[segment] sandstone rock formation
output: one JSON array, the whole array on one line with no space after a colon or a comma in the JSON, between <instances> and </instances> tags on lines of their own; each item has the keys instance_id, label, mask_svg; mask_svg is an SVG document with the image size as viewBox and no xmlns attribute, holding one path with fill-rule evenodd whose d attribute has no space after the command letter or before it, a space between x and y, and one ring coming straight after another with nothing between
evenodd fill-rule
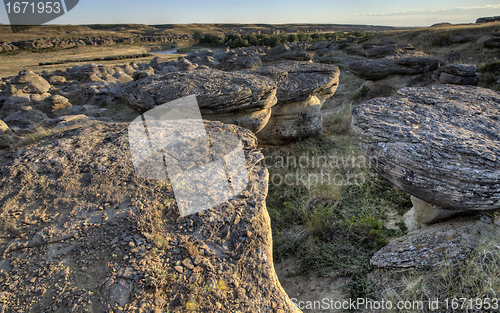
<instances>
[{"instance_id":1,"label":"sandstone rock formation","mask_svg":"<svg viewBox=\"0 0 500 313\"><path fill-rule=\"evenodd\" d=\"M260 131L266 124L271 113L270 109L276 102L276 82L269 78L260 76L236 72L225 72L211 69L185 72L169 73L161 75L156 75L125 84L121 90L121 96L129 107L141 113L145 112L159 105L188 95L195 94L203 117L207 119L220 120L224 122L237 124L256 132Z\"/></svg>"},{"instance_id":2,"label":"sandstone rock formation","mask_svg":"<svg viewBox=\"0 0 500 313\"><path fill-rule=\"evenodd\" d=\"M33 128L37 126L42 126L49 121L48 116L42 112L38 110L36 110L29 106L23 106L19 111L8 116L4 118L4 122L11 128L22 129L29 129Z\"/></svg>"},{"instance_id":3,"label":"sandstone rock formation","mask_svg":"<svg viewBox=\"0 0 500 313\"><path fill-rule=\"evenodd\" d=\"M147 180L135 175L130 153L126 124L102 124L70 131L44 139L30 146L11 153L0 155L0 254L0 275L3 309L7 311L97 311L114 311L137 312L157 310L183 311L188 310L260 312L296 312L276 277L273 265L270 221L265 205L268 180L267 170L255 164L264 157L256 149L256 138L250 131L231 125L224 125L218 122L208 122L204 125L211 136L229 133L237 135L242 140L248 172L248 186L233 199L200 213L184 217L179 216L169 181ZM187 122L178 131L189 131L191 123Z\"/></svg>"},{"instance_id":4,"label":"sandstone rock formation","mask_svg":"<svg viewBox=\"0 0 500 313\"><path fill-rule=\"evenodd\" d=\"M483 45L485 48L492 49L500 49L500 32L495 32L491 34L491 36L484 41L483 40Z\"/></svg>"},{"instance_id":5,"label":"sandstone rock formation","mask_svg":"<svg viewBox=\"0 0 500 313\"><path fill-rule=\"evenodd\" d=\"M282 44L273 48L263 57L264 61L273 61L283 59L301 61L309 61L313 59L315 55L315 52L305 50L299 47L290 48L288 44Z\"/></svg>"},{"instance_id":6,"label":"sandstone rock formation","mask_svg":"<svg viewBox=\"0 0 500 313\"><path fill-rule=\"evenodd\" d=\"M391 75L410 75L421 74L427 72L431 72L437 69L440 63L438 59L434 57L405 57L401 58L386 59L388 58L373 60L363 60L350 63L349 67L352 73L358 77L369 80L378 80L386 78Z\"/></svg>"},{"instance_id":7,"label":"sandstone rock formation","mask_svg":"<svg viewBox=\"0 0 500 313\"><path fill-rule=\"evenodd\" d=\"M372 158L378 159L373 167L379 174L403 190L422 200L438 206L443 209L458 212L477 210L488 210L500 208L500 136L500 125L498 121L500 114L500 94L492 90L469 86L440 85L427 88L402 88L395 97L369 100L353 109L353 129L364 152Z\"/></svg>"},{"instance_id":8,"label":"sandstone rock formation","mask_svg":"<svg viewBox=\"0 0 500 313\"><path fill-rule=\"evenodd\" d=\"M15 87L18 92L28 93L41 94L48 92L51 86L47 81L37 74L29 70L25 70L18 73L20 74L13 78L11 82Z\"/></svg>"},{"instance_id":9,"label":"sandstone rock formation","mask_svg":"<svg viewBox=\"0 0 500 313\"><path fill-rule=\"evenodd\" d=\"M323 102L334 94L338 86L340 70L334 65L319 64L304 62L293 62L289 63L283 63L265 67L250 72L271 78L278 82L277 104L272 107L271 117L263 130L258 133L259 143L276 145L284 144L319 133L322 127L322 114L320 110Z\"/></svg>"},{"instance_id":10,"label":"sandstone rock formation","mask_svg":"<svg viewBox=\"0 0 500 313\"><path fill-rule=\"evenodd\" d=\"M12 147L13 145L18 139L17 137L8 126L6 123L1 120L0 121L0 149L7 149Z\"/></svg>"},{"instance_id":11,"label":"sandstone rock formation","mask_svg":"<svg viewBox=\"0 0 500 313\"><path fill-rule=\"evenodd\" d=\"M66 49L67 48L78 46L84 46L113 45L119 43L155 42L161 43L170 42L174 42L174 40L184 40L192 38L192 35L182 34L168 34L166 35L136 35L135 37L121 38L91 38L71 39L51 38L47 38L32 40L17 41L8 43L4 42L0 42L0 51L6 50L29 49L41 49L55 47Z\"/></svg>"},{"instance_id":12,"label":"sandstone rock formation","mask_svg":"<svg viewBox=\"0 0 500 313\"><path fill-rule=\"evenodd\" d=\"M477 69L477 66L473 64L450 64L444 66L440 68L441 73L439 77L440 82L444 84L469 85L477 85L479 78L476 73Z\"/></svg>"},{"instance_id":13,"label":"sandstone rock formation","mask_svg":"<svg viewBox=\"0 0 500 313\"><path fill-rule=\"evenodd\" d=\"M397 44L396 41L390 40L383 40L385 41L378 42L362 43L362 49L351 48L344 51L350 54L355 54L369 58L383 58L389 56L400 55L404 55L411 51L416 49L410 44Z\"/></svg>"},{"instance_id":14,"label":"sandstone rock formation","mask_svg":"<svg viewBox=\"0 0 500 313\"><path fill-rule=\"evenodd\" d=\"M262 61L261 57L259 53L248 53L241 49L234 49L236 50L231 50L227 52L223 59L222 59L220 64L215 67L217 68L230 71L230 70L247 69L254 69L262 66Z\"/></svg>"},{"instance_id":15,"label":"sandstone rock formation","mask_svg":"<svg viewBox=\"0 0 500 313\"><path fill-rule=\"evenodd\" d=\"M67 68L66 72L70 74L72 78L76 79L80 81L80 83L87 83L104 82L112 84L118 84L127 82L133 80L130 74L130 69L127 69L127 66L115 66L95 64L93 62L92 64L82 65L78 65L71 68Z\"/></svg>"},{"instance_id":16,"label":"sandstone rock formation","mask_svg":"<svg viewBox=\"0 0 500 313\"><path fill-rule=\"evenodd\" d=\"M497 239L500 234L500 226L493 222L491 218L484 216L481 218L462 218L436 224L393 240L389 244L378 251L371 259L371 264L376 267L397 270L404 270L417 268L427 270L444 266L452 266L470 259L472 252L477 249L495 249L490 245L497 245Z\"/></svg>"},{"instance_id":17,"label":"sandstone rock formation","mask_svg":"<svg viewBox=\"0 0 500 313\"><path fill-rule=\"evenodd\" d=\"M496 22L500 21L500 16L495 16L493 17L482 17L477 19L476 22L477 23L481 23Z\"/></svg>"}]
</instances>

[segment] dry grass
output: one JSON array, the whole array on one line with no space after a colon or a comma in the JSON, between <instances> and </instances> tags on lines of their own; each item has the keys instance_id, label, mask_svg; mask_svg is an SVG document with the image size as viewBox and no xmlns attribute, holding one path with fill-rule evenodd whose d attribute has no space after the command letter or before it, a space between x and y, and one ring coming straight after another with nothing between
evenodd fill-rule
<instances>
[{"instance_id":1,"label":"dry grass","mask_svg":"<svg viewBox=\"0 0 500 313\"><path fill-rule=\"evenodd\" d=\"M368 42L374 42L386 39L393 39L400 43L410 43L418 49L426 53L438 56L444 56L452 52L459 52L461 55L459 59L453 62L460 63L470 63L478 65L486 63L490 63L498 59L498 53L492 52L487 52L482 46L482 40L491 33L500 31L500 21L495 23L473 24L446 25L412 30L405 30L389 31L373 35ZM472 37L470 42L458 44L446 43L447 38L459 35Z\"/></svg>"},{"instance_id":2,"label":"dry grass","mask_svg":"<svg viewBox=\"0 0 500 313\"><path fill-rule=\"evenodd\" d=\"M57 134L63 133L63 132L82 127L82 125L71 125L73 126L60 127L48 128L44 128L39 126L34 128L30 133L21 136L21 141L15 146L25 146L44 138ZM95 123L99 123L97 120Z\"/></svg>"},{"instance_id":3,"label":"dry grass","mask_svg":"<svg viewBox=\"0 0 500 313\"><path fill-rule=\"evenodd\" d=\"M400 301L411 302L424 302L423 309L403 310L406 312L436 312L429 309L429 299L434 300L438 299L440 304L439 312L492 312L498 310L488 310L484 305L486 299L498 299L500 295L500 249L495 238L490 238L482 243L472 254L466 263L455 266L447 266L429 271L411 271L399 273L382 270L374 271L371 275L371 280L376 291L371 295L378 299L382 298L395 304ZM459 307L453 308L452 301ZM404 312L395 310L390 310L390 312ZM448 299L448 308L444 305ZM484 303L480 308L479 303Z\"/></svg>"}]
</instances>

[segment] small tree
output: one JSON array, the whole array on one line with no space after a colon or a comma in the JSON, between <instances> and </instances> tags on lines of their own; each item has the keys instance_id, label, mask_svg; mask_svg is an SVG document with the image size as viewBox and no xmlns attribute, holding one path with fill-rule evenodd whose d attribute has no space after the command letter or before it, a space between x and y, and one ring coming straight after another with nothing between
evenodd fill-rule
<instances>
[{"instance_id":1,"label":"small tree","mask_svg":"<svg viewBox=\"0 0 500 313\"><path fill-rule=\"evenodd\" d=\"M257 45L257 42L258 40L256 35L250 35L248 39L249 43L252 45Z\"/></svg>"},{"instance_id":2,"label":"small tree","mask_svg":"<svg viewBox=\"0 0 500 313\"><path fill-rule=\"evenodd\" d=\"M299 36L298 38L297 34L292 34L288 36L288 42L298 42L299 40Z\"/></svg>"}]
</instances>

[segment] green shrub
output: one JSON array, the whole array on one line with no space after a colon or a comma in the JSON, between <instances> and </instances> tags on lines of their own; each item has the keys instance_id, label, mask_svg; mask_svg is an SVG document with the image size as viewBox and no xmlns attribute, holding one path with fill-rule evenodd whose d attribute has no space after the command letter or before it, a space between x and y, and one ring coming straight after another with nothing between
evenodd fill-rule
<instances>
[{"instance_id":1,"label":"green shrub","mask_svg":"<svg viewBox=\"0 0 500 313\"><path fill-rule=\"evenodd\" d=\"M431 46L447 46L451 44L450 39L450 34L448 33L438 33L433 39L431 44L433 45Z\"/></svg>"},{"instance_id":2,"label":"green shrub","mask_svg":"<svg viewBox=\"0 0 500 313\"><path fill-rule=\"evenodd\" d=\"M370 90L370 89L368 86L364 85L350 98L354 101L357 101L361 99L365 98Z\"/></svg>"}]
</instances>

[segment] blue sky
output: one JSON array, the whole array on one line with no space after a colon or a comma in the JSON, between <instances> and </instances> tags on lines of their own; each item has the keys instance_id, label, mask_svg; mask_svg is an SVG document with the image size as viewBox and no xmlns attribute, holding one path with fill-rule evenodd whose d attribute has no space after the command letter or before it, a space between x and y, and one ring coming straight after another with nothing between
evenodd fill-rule
<instances>
[{"instance_id":1,"label":"blue sky","mask_svg":"<svg viewBox=\"0 0 500 313\"><path fill-rule=\"evenodd\" d=\"M180 0L176 1L154 0L133 1L129 0L80 0L77 6L65 15L49 23L52 24L93 24L130 23L153 24L208 23L268 23L272 24L295 23L365 24L372 25L401 26L429 26L439 22L462 23L474 23L477 17L500 15L500 2L488 0L419 0L415 1L387 0L370 1L366 0L342 0L338 1L316 0L267 0ZM0 23L8 24L5 6L0 7ZM11 1L24 1L22 0L7 0Z\"/></svg>"}]
</instances>

